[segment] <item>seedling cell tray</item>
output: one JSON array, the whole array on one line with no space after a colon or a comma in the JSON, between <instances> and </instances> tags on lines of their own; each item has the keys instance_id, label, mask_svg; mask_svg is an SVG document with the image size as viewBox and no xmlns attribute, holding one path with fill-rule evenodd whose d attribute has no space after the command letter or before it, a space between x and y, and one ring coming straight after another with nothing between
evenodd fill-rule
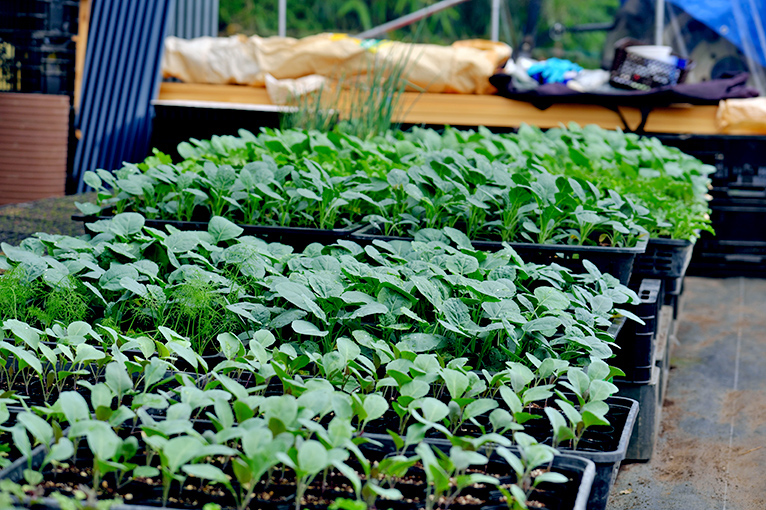
<instances>
[{"instance_id":1,"label":"seedling cell tray","mask_svg":"<svg viewBox=\"0 0 766 510\"><path fill-rule=\"evenodd\" d=\"M356 224L345 228L333 229L319 229L299 227L286 227L263 225L237 225L244 229L243 235L257 237L269 242L276 242L291 246L299 252L311 243L332 244L341 239L348 239L350 234L360 229L360 225ZM206 231L208 227L208 222L200 221L184 221L145 219L145 226L158 229L163 229L169 225L181 230L199 230ZM89 216L76 214L72 216L72 220L81 221L86 224L101 220L107 220L113 218L109 216Z\"/></svg>"},{"instance_id":2,"label":"seedling cell tray","mask_svg":"<svg viewBox=\"0 0 766 510\"><path fill-rule=\"evenodd\" d=\"M692 255L694 244L688 240L682 240L658 238L650 238L645 253L638 256L635 265L634 273L637 278L659 277L664 278L680 278L684 276Z\"/></svg>"},{"instance_id":3,"label":"seedling cell tray","mask_svg":"<svg viewBox=\"0 0 766 510\"><path fill-rule=\"evenodd\" d=\"M639 405L637 401L622 397L613 396L606 400L611 408L617 406L626 408L627 412L626 420L620 435L617 449L610 452L592 452L584 451L568 452L593 461L597 469L587 508L591 510L604 510L607 505L609 494L617 476L621 462L625 459L629 442L639 410Z\"/></svg>"},{"instance_id":4,"label":"seedling cell tray","mask_svg":"<svg viewBox=\"0 0 766 510\"><path fill-rule=\"evenodd\" d=\"M587 459L595 464L595 476L587 505L587 510L605 510L611 488L615 481L621 462L626 456L628 446L639 410L639 403L632 399L615 396L605 399L611 408L607 416L614 430L610 437L611 441L603 442L612 448L607 451L597 451L586 446L575 451L568 449L563 445L559 445L558 450L563 453ZM364 433L364 437L380 442L387 449L392 452L396 450L390 435L379 433ZM425 442L440 448L449 448L451 443L447 439L426 437ZM528 429L524 431L539 440L544 440ZM538 432L545 432L542 428Z\"/></svg>"},{"instance_id":5,"label":"seedling cell tray","mask_svg":"<svg viewBox=\"0 0 766 510\"><path fill-rule=\"evenodd\" d=\"M561 510L585 510L589 508L588 503L596 473L595 465L592 461L571 454L559 454L554 457L551 466L551 470L565 475L570 480L564 484L541 484L540 488L546 485L544 497L539 498L547 504L544 508L555 508ZM22 457L0 473L0 479L6 479L16 482L23 482L23 472L28 466L28 458ZM293 510L294 500L280 501L252 501L251 505L268 510ZM28 500L21 502L25 507L60 509L60 504L52 498L43 498L33 501ZM502 494L498 491L489 491L486 502L481 508L485 510L507 508L501 501ZM156 510L158 506L142 504L135 505L121 504L109 506L111 510ZM40 445L33 451L32 468L38 468L45 457L45 449ZM152 496L161 497L161 487L150 487L148 492L144 492L140 495L144 501L151 500ZM423 506L391 501L391 508L405 510L414 510ZM163 508L176 508L183 510L192 508L185 504L172 504ZM216 502L217 497L211 496L210 502ZM452 508L459 509L461 505L453 505ZM318 509L325 507L308 505ZM475 505L466 508L477 509ZM390 508L383 505L378 508ZM133 494L139 495L134 489ZM510 449L518 454L514 448Z\"/></svg>"},{"instance_id":6,"label":"seedling cell tray","mask_svg":"<svg viewBox=\"0 0 766 510\"><path fill-rule=\"evenodd\" d=\"M564 245L558 244L506 243L518 253L525 262L531 262L539 264L548 264L555 263L577 272L584 272L582 260L586 259L593 263L602 273L607 273L619 279L622 284L627 285L630 280L633 270L634 262L637 256L645 252L647 248L647 241L642 241L637 246L629 248L594 246ZM363 245L370 244L376 239L384 241L412 241L414 238L380 235L379 229L374 225L369 225L351 234L350 239ZM476 240L471 242L475 250L496 251L503 249L503 242Z\"/></svg>"},{"instance_id":7,"label":"seedling cell tray","mask_svg":"<svg viewBox=\"0 0 766 510\"><path fill-rule=\"evenodd\" d=\"M641 302L627 308L644 321L644 325L631 321L622 330L618 336L616 342L619 347L611 361L613 365L623 370L626 376L619 380L636 383L648 383L652 375L652 367L654 363L655 340L659 315L663 300L660 293L662 282L656 279L644 279L637 291Z\"/></svg>"}]
</instances>

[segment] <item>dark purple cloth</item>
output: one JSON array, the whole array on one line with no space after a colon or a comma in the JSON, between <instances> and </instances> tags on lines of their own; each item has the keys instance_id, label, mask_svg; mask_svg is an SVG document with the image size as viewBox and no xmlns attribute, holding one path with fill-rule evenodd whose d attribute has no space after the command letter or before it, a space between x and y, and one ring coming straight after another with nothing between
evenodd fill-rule
<instances>
[{"instance_id":1,"label":"dark purple cloth","mask_svg":"<svg viewBox=\"0 0 766 510\"><path fill-rule=\"evenodd\" d=\"M612 93L578 92L560 83L545 84L531 90L521 91L514 89L509 75L499 74L490 77L490 81L498 90L499 95L512 99L526 101L543 110L554 104L563 103L595 104L611 108L622 106L644 108L661 107L676 103L688 103L696 105L704 105L717 104L721 99L758 97L758 91L746 85L749 74L743 73L731 78L713 80L692 84L681 84L653 89L648 91L625 90Z\"/></svg>"}]
</instances>

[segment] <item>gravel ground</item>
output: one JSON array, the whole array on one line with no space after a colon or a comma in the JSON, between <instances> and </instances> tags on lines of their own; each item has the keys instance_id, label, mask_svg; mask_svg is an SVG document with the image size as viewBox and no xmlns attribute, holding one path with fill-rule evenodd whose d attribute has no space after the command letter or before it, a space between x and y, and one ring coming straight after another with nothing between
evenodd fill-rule
<instances>
[{"instance_id":1,"label":"gravel ground","mask_svg":"<svg viewBox=\"0 0 766 510\"><path fill-rule=\"evenodd\" d=\"M75 202L84 202L94 199L94 194L84 194L50 198L32 202L0 206L0 242L16 245L26 238L37 232L78 236L85 234L83 223L72 221L71 216L79 212L74 205Z\"/></svg>"}]
</instances>

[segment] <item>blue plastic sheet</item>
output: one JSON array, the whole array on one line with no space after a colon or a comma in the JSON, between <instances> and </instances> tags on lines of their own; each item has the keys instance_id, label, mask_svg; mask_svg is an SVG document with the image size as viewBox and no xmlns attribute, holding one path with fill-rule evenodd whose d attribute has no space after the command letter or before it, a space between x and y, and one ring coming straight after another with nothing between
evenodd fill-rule
<instances>
[{"instance_id":1,"label":"blue plastic sheet","mask_svg":"<svg viewBox=\"0 0 766 510\"><path fill-rule=\"evenodd\" d=\"M766 67L766 28L764 24L766 20L766 0L667 0L671 3L684 10L690 15L733 43L746 55L762 66Z\"/></svg>"}]
</instances>

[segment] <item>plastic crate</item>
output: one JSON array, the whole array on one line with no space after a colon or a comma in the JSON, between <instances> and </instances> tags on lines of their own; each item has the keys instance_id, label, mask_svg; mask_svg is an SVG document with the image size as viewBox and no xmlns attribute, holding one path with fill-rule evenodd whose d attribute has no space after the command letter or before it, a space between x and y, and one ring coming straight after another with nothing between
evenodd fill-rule
<instances>
[{"instance_id":1,"label":"plastic crate","mask_svg":"<svg viewBox=\"0 0 766 510\"><path fill-rule=\"evenodd\" d=\"M0 0L0 37L11 34L13 38L24 35L36 38L41 35L57 36L70 36L76 34L78 30L79 12L79 0Z\"/></svg>"},{"instance_id":2,"label":"plastic crate","mask_svg":"<svg viewBox=\"0 0 766 510\"><path fill-rule=\"evenodd\" d=\"M0 39L0 90L11 92L42 93L50 94L69 95L73 94L74 89L75 43L68 37L46 37L38 39L30 40L23 44L16 44Z\"/></svg>"},{"instance_id":3,"label":"plastic crate","mask_svg":"<svg viewBox=\"0 0 766 510\"><path fill-rule=\"evenodd\" d=\"M762 149L766 141L766 136L716 135L679 135L660 134L655 135L663 144L674 147L699 159L704 163L715 166L716 172L710 176L714 189L713 194L723 193L727 196L757 190L766 190L766 152Z\"/></svg>"}]
</instances>

